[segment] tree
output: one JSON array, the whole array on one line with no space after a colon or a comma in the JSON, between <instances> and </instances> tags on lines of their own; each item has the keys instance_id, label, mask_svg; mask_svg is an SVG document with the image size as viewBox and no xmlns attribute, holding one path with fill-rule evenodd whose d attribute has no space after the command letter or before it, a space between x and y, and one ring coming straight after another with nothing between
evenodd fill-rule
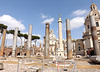
<instances>
[{"instance_id":1,"label":"tree","mask_svg":"<svg viewBox=\"0 0 100 72\"><path fill-rule=\"evenodd\" d=\"M25 43L25 39L28 39L28 35L27 34L23 34L24 39L24 43Z\"/></svg>"},{"instance_id":2,"label":"tree","mask_svg":"<svg viewBox=\"0 0 100 72\"><path fill-rule=\"evenodd\" d=\"M21 40L21 49L23 44L22 43L22 37L24 37L24 34L20 33L19 32L18 36Z\"/></svg>"},{"instance_id":3,"label":"tree","mask_svg":"<svg viewBox=\"0 0 100 72\"><path fill-rule=\"evenodd\" d=\"M32 35L32 40L39 39L41 38L38 36L37 36Z\"/></svg>"},{"instance_id":4,"label":"tree","mask_svg":"<svg viewBox=\"0 0 100 72\"><path fill-rule=\"evenodd\" d=\"M26 34L24 34L24 38L27 39L28 39L28 35Z\"/></svg>"},{"instance_id":5,"label":"tree","mask_svg":"<svg viewBox=\"0 0 100 72\"><path fill-rule=\"evenodd\" d=\"M14 36L15 30L10 30L9 29L8 34L12 34L13 36L13 40L14 38ZM18 31L18 35L20 33L19 29Z\"/></svg>"},{"instance_id":6,"label":"tree","mask_svg":"<svg viewBox=\"0 0 100 72\"><path fill-rule=\"evenodd\" d=\"M6 33L9 34L9 31L7 29Z\"/></svg>"},{"instance_id":7,"label":"tree","mask_svg":"<svg viewBox=\"0 0 100 72\"><path fill-rule=\"evenodd\" d=\"M34 39L35 45L35 49L34 50L35 52L36 46L37 39L41 39L39 38L41 37L32 35L32 42ZM36 53L34 53L34 54L35 54Z\"/></svg>"},{"instance_id":8,"label":"tree","mask_svg":"<svg viewBox=\"0 0 100 72\"><path fill-rule=\"evenodd\" d=\"M32 41L35 40L35 46L36 44L37 39L41 39L39 38L41 37L37 36L32 35ZM26 40L27 38L28 40L28 35L26 34L23 35ZM25 42L25 41L24 39L24 44Z\"/></svg>"},{"instance_id":9,"label":"tree","mask_svg":"<svg viewBox=\"0 0 100 72\"><path fill-rule=\"evenodd\" d=\"M41 38L38 36L37 36L32 35L32 40L39 39ZM25 39L28 39L28 35L26 34L23 35Z\"/></svg>"},{"instance_id":10,"label":"tree","mask_svg":"<svg viewBox=\"0 0 100 72\"><path fill-rule=\"evenodd\" d=\"M0 30L3 29L7 29L7 26L3 24L0 24Z\"/></svg>"},{"instance_id":11,"label":"tree","mask_svg":"<svg viewBox=\"0 0 100 72\"><path fill-rule=\"evenodd\" d=\"M12 34L13 35L13 39L14 41L14 36L15 30L10 30L5 33ZM20 33L19 29L18 32L19 33Z\"/></svg>"},{"instance_id":12,"label":"tree","mask_svg":"<svg viewBox=\"0 0 100 72\"><path fill-rule=\"evenodd\" d=\"M0 24L0 31L1 35L0 38L0 40L3 32L3 29L7 29L8 26L4 25L5 24Z\"/></svg>"},{"instance_id":13,"label":"tree","mask_svg":"<svg viewBox=\"0 0 100 72\"><path fill-rule=\"evenodd\" d=\"M14 36L15 30L9 30L8 32L9 34L13 34ZM18 35L20 33L19 29L18 31Z\"/></svg>"}]
</instances>

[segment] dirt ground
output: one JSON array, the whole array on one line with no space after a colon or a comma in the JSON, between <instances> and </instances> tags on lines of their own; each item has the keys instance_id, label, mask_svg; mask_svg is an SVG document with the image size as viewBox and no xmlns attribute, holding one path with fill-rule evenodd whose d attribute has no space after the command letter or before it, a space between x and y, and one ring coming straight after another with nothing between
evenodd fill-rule
<instances>
[{"instance_id":1,"label":"dirt ground","mask_svg":"<svg viewBox=\"0 0 100 72\"><path fill-rule=\"evenodd\" d=\"M22 71L26 70L32 66L38 63L39 63L39 62L35 62L30 64L25 65L20 62L19 65L19 69L16 68L18 68L18 60L10 61L12 60L3 60L1 61L3 64L4 69L2 70L0 70L0 72L17 72L17 70L19 70L19 72L24 72ZM80 72L100 72L100 64L96 64L92 63L87 60L82 61L84 60L75 60L77 63L77 71ZM61 70L62 70L61 72L73 72L71 71L73 67L73 66L68 67L67 70L68 71L62 71L64 70L62 68L65 66L59 67L61 66L57 67L56 66L56 65L51 64L51 68L50 66L46 66L44 67L44 71L42 72L57 72ZM42 69L42 63L40 62L40 64L39 64L34 67L37 67L41 69Z\"/></svg>"}]
</instances>

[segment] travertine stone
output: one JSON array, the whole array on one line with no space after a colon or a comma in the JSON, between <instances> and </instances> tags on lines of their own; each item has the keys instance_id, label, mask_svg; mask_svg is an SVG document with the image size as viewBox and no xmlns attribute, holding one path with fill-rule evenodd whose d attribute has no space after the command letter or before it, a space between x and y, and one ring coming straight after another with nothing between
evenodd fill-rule
<instances>
[{"instance_id":1,"label":"travertine stone","mask_svg":"<svg viewBox=\"0 0 100 72\"><path fill-rule=\"evenodd\" d=\"M4 48L6 35L6 29L4 29L3 32L2 42L1 47L1 51L0 56L3 56Z\"/></svg>"},{"instance_id":2,"label":"travertine stone","mask_svg":"<svg viewBox=\"0 0 100 72\"><path fill-rule=\"evenodd\" d=\"M62 38L62 24L61 15L59 15L58 24L58 31L59 35L58 33L59 39L59 45L58 54L57 52L58 56L64 56L64 51Z\"/></svg>"},{"instance_id":3,"label":"travertine stone","mask_svg":"<svg viewBox=\"0 0 100 72\"><path fill-rule=\"evenodd\" d=\"M95 52L96 55L100 55L100 50L99 46L97 33L95 20L94 18L95 17L91 15L90 18L91 31L92 35L93 45Z\"/></svg>"},{"instance_id":4,"label":"travertine stone","mask_svg":"<svg viewBox=\"0 0 100 72\"><path fill-rule=\"evenodd\" d=\"M16 27L15 30L13 42L13 46L12 53L12 57L15 57L15 53L17 42L17 37L18 31L18 27Z\"/></svg>"},{"instance_id":5,"label":"travertine stone","mask_svg":"<svg viewBox=\"0 0 100 72\"><path fill-rule=\"evenodd\" d=\"M97 5L93 3L92 3L90 7L90 12L86 15L84 25L85 29L83 33L83 37L84 41L85 45L84 43L85 55L87 56L88 55L87 51L89 51L89 50L94 48L93 45L92 35L91 30L90 19L88 18L92 15L93 15L96 23L95 22L96 26L96 27L92 29L95 30L96 28L97 31L98 41L100 45L100 35L99 37L100 33L99 35L100 29L100 10L97 9ZM97 40L97 37L96 38Z\"/></svg>"},{"instance_id":6,"label":"travertine stone","mask_svg":"<svg viewBox=\"0 0 100 72\"><path fill-rule=\"evenodd\" d=\"M49 56L49 26L50 28L49 23L46 23L45 34L45 51L44 56Z\"/></svg>"},{"instance_id":7,"label":"travertine stone","mask_svg":"<svg viewBox=\"0 0 100 72\"><path fill-rule=\"evenodd\" d=\"M27 48L27 57L30 57L30 54L31 44L32 32L32 25L29 25L29 30L28 35Z\"/></svg>"},{"instance_id":8,"label":"travertine stone","mask_svg":"<svg viewBox=\"0 0 100 72\"><path fill-rule=\"evenodd\" d=\"M72 53L73 55L72 48L71 36L71 32L70 21L69 19L66 19L66 28L67 40L67 56L68 60L70 58L72 58Z\"/></svg>"},{"instance_id":9,"label":"travertine stone","mask_svg":"<svg viewBox=\"0 0 100 72\"><path fill-rule=\"evenodd\" d=\"M32 51L28 50L26 51L27 57L30 57L31 52L30 54L30 52Z\"/></svg>"},{"instance_id":10,"label":"travertine stone","mask_svg":"<svg viewBox=\"0 0 100 72\"><path fill-rule=\"evenodd\" d=\"M3 70L3 63L0 63L0 70Z\"/></svg>"}]
</instances>

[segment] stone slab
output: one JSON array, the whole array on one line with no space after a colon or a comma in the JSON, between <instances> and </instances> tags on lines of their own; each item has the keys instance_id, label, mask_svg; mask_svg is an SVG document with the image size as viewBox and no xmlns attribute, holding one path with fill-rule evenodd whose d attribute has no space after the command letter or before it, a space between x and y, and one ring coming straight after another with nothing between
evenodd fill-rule
<instances>
[{"instance_id":1,"label":"stone slab","mask_svg":"<svg viewBox=\"0 0 100 72\"><path fill-rule=\"evenodd\" d=\"M3 63L0 63L0 70L3 70Z\"/></svg>"},{"instance_id":2,"label":"stone slab","mask_svg":"<svg viewBox=\"0 0 100 72\"><path fill-rule=\"evenodd\" d=\"M95 63L100 63L100 55L98 56L92 56L91 55L90 60Z\"/></svg>"}]
</instances>

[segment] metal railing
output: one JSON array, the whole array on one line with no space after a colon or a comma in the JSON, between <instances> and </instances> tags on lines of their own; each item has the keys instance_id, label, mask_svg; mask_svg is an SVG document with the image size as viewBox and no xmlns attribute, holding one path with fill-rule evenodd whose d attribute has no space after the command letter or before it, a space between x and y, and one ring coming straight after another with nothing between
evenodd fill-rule
<instances>
[{"instance_id":1,"label":"metal railing","mask_svg":"<svg viewBox=\"0 0 100 72\"><path fill-rule=\"evenodd\" d=\"M66 72L68 71L69 72L68 70L69 68L68 67L73 66L73 67L71 67L72 68L70 72L77 72L77 63L75 61L66 61L66 60L55 60L55 61L52 61L52 60L44 60L44 59L43 60L33 60L33 59L19 59L19 61L18 61L18 65L20 65L19 62L21 62L21 64L23 64L24 68L23 72L27 71L28 70L32 71L32 72L35 72L36 71L36 72L47 72L46 69L48 69L48 68L51 69L53 72L61 72L64 71L65 69L67 69L67 71ZM33 65L31 66L28 65L28 63L31 64L33 63ZM19 72L19 66L18 66L17 70L18 69L17 72ZM54 66L52 66L52 64L55 65L55 67ZM27 64L25 64L25 61ZM35 62L33 63L33 62ZM63 66L61 67L61 66ZM64 67L62 68L62 67ZM35 63L35 64L34 63ZM48 72L49 72L49 71Z\"/></svg>"}]
</instances>

